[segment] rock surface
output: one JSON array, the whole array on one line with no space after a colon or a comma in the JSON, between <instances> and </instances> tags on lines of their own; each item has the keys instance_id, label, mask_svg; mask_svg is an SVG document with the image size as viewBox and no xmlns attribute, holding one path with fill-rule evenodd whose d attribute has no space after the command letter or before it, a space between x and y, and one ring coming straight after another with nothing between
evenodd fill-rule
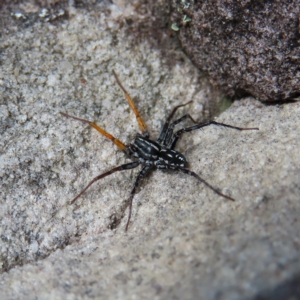
<instances>
[{"instance_id":1,"label":"rock surface","mask_svg":"<svg viewBox=\"0 0 300 300\"><path fill-rule=\"evenodd\" d=\"M250 94L263 101L273 101L286 100L300 95L300 71L299 22L300 10L299 1L265 1L223 0L215 2L211 1L173 1L173 21L178 27L180 40L185 51L197 66L208 73L213 83L222 87L225 92L232 96L244 94Z\"/></svg>"},{"instance_id":2,"label":"rock surface","mask_svg":"<svg viewBox=\"0 0 300 300\"><path fill-rule=\"evenodd\" d=\"M189 111L195 119L201 119L208 101L216 95L206 80L187 59L174 61L172 65L166 64L158 49L154 49L144 40L134 46L122 20L134 13L133 6L120 4L97 6L91 11L70 8L69 18L56 23L37 22L26 28L12 27L1 40L0 98L1 138L0 142L1 218L1 259L3 272L0 278L0 299L132 299L136 298L159 299L254 299L258 295L269 293L293 279L300 271L299 254L299 153L300 103L295 103L278 106L266 106L250 98L237 102L216 120L241 127L259 127L259 131L239 132L212 126L185 135L176 148L187 156L191 168L211 184L237 200L233 202L226 201L190 177L170 172L155 172L144 181L134 200L132 221L128 233L124 232L128 212L126 204L137 170L115 174L96 184L74 205L67 204L93 177L117 165L129 161L112 144L87 125L61 117L60 111L93 120L126 143L132 141L139 127L111 73L113 68L134 99L148 125L152 136L156 137L167 114L176 105L193 100L192 104L178 112L178 116Z\"/></svg>"},{"instance_id":3,"label":"rock surface","mask_svg":"<svg viewBox=\"0 0 300 300\"><path fill-rule=\"evenodd\" d=\"M14 266L47 256L55 249L64 247L87 229L86 225L94 223L95 214L91 220L82 216L75 220L76 212L72 213L74 207L63 208L95 174L125 162L124 156L112 143L84 124L63 117L59 111L96 121L108 131L126 143L132 141L138 131L138 126L122 92L115 82L112 69L118 74L122 83L130 92L152 132L157 135L168 112L176 105L193 100L195 101L184 109L193 111L195 117L201 119L204 114L209 101L219 94L211 90L207 80L199 73L179 50L176 55L184 59L169 65L163 59L159 50L153 48L146 42L135 43L135 36L126 36L128 29L123 22L125 17L129 18L135 12L132 6L103 4L95 7L93 12L89 12L71 7L69 11L69 19L56 22L43 21L28 23L29 13L23 18L26 25L23 29L22 19L13 23L14 17L11 17L7 34L3 36L1 41L2 49L0 76L1 122L1 166L3 234L2 263L3 270L8 270ZM108 216L98 218L99 224L91 225L99 231L113 227L123 213L121 209L126 202L127 194L132 175L125 172L103 181L104 189L108 189L99 214L107 209ZM40 229L41 224L54 230L55 221L68 214L67 228L51 237L44 233L46 228ZM119 177L127 180L120 186L116 183L113 190L105 184ZM99 190L95 190L94 196L99 197ZM84 215L92 213L85 210ZM31 21L36 19L32 16Z\"/></svg>"}]
</instances>

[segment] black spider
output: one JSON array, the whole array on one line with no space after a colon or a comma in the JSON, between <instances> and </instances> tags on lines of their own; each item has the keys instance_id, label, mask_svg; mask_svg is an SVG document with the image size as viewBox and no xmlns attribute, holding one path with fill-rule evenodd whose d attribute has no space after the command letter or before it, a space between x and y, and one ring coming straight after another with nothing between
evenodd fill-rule
<instances>
[{"instance_id":1,"label":"black spider","mask_svg":"<svg viewBox=\"0 0 300 300\"><path fill-rule=\"evenodd\" d=\"M176 106L171 113L164 124L159 136L156 141L151 140L145 123L139 113L132 99L120 82L115 72L113 71L115 77L118 84L123 91L129 104L136 116L142 135L138 134L133 143L127 146L104 130L93 122L79 118L71 116L65 113L61 112L62 115L87 123L111 140L129 157L133 158L134 161L114 168L109 171L94 178L71 202L72 204L95 182L107 176L116 172L135 168L140 165L143 165L135 181L134 186L131 192L129 200L129 212L128 219L125 230L127 231L131 216L133 199L139 182L150 170L155 168L160 169L167 169L181 172L190 175L194 177L207 186L217 194L227 199L234 201L234 199L221 193L200 177L194 172L187 169L187 160L183 155L174 149L181 134L205 127L213 124L219 126L240 130L258 130L258 128L242 128L220 123L214 121L210 121L181 129L173 133L174 126L179 123L188 118L194 123L196 123L190 115L186 114L170 124L170 122L177 109L190 103L191 101L185 104Z\"/></svg>"}]
</instances>

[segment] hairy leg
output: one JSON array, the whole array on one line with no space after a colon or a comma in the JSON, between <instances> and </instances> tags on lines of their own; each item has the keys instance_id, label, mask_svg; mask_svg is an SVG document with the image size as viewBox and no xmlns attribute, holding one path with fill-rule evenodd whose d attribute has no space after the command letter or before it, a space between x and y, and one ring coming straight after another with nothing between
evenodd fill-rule
<instances>
[{"instance_id":1,"label":"hairy leg","mask_svg":"<svg viewBox=\"0 0 300 300\"><path fill-rule=\"evenodd\" d=\"M186 174L190 175L194 177L204 184L217 194L229 200L234 201L236 200L232 198L223 194L217 190L217 189L213 187L199 176L194 172L186 169L180 168L178 168L178 172L179 171Z\"/></svg>"},{"instance_id":2,"label":"hairy leg","mask_svg":"<svg viewBox=\"0 0 300 300\"><path fill-rule=\"evenodd\" d=\"M136 168L139 164L139 162L133 162L125 164L114 168L109 171L97 176L72 200L71 203L72 204L81 196L82 196L85 191L94 183L99 180L114 173L119 171L131 169Z\"/></svg>"},{"instance_id":3,"label":"hairy leg","mask_svg":"<svg viewBox=\"0 0 300 300\"><path fill-rule=\"evenodd\" d=\"M129 200L129 211L128 218L125 230L126 232L128 229L128 228L130 221L132 212L132 208L133 198L136 192L136 190L140 181L152 167L152 165L147 165L143 167L138 175L134 184L134 186L131 192Z\"/></svg>"},{"instance_id":4,"label":"hairy leg","mask_svg":"<svg viewBox=\"0 0 300 300\"><path fill-rule=\"evenodd\" d=\"M159 136L157 140L158 143L160 143L165 140L165 138L167 131L169 127L170 122L172 118L178 109L178 108L183 107L187 105L193 101L190 101L184 104L180 105L179 105L175 107L174 108L164 124Z\"/></svg>"},{"instance_id":5,"label":"hairy leg","mask_svg":"<svg viewBox=\"0 0 300 300\"><path fill-rule=\"evenodd\" d=\"M181 129L174 133L173 137L169 145L169 148L173 150L181 134L195 130L211 125L215 125L229 128L234 129L241 131L246 130L259 130L259 128L245 128L237 127L230 125L213 121L207 121L207 122L199 124L197 124L193 126Z\"/></svg>"}]
</instances>

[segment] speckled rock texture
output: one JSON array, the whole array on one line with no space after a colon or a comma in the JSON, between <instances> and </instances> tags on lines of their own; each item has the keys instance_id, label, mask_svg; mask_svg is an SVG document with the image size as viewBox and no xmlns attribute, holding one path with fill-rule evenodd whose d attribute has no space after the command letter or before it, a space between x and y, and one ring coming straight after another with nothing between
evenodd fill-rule
<instances>
[{"instance_id":1,"label":"speckled rock texture","mask_svg":"<svg viewBox=\"0 0 300 300\"><path fill-rule=\"evenodd\" d=\"M239 100L218 117L217 121L244 127L259 127L259 131L242 132L213 126L184 135L177 147L190 163L190 168L223 193L235 198L235 202L225 200L192 178L175 172L155 172L143 181L134 200L132 220L128 232L124 232L128 213L127 200L138 170L121 172L96 183L72 206L69 202L92 178L116 166L129 161L113 144L88 125L65 118L58 112L63 111L73 115L95 121L125 143L131 142L138 131L136 120L110 71L114 69L135 101L148 126L152 138L157 137L164 120L174 106L193 100L190 105L180 109L175 118L189 112L196 121L205 117L208 102L223 95L211 88L208 81L172 43L163 42L173 56L172 65L164 57L160 50L147 41L129 34L127 20L137 18L136 6L118 1L114 3L102 2L88 10L69 5L66 17L52 21L33 21L22 27L22 20L7 15L5 21L8 25L1 36L0 99L0 221L0 250L1 256L0 299L255 299L262 296L283 295L280 299L285 299L287 287L296 296L300 269L300 248L299 225L300 197L299 180L300 164L299 153L300 103L267 106L251 98ZM25 23L32 7L23 10Z\"/></svg>"},{"instance_id":2,"label":"speckled rock texture","mask_svg":"<svg viewBox=\"0 0 300 300\"><path fill-rule=\"evenodd\" d=\"M65 211L71 218L66 231L49 236L38 227L49 219L53 223L57 212L63 213L60 208L65 204L97 173L124 162L124 157L111 142L81 123L62 117L60 111L98 122L108 131L126 143L132 141L138 131L138 126L122 92L115 82L112 69L118 74L121 81L131 94L148 125L157 134L167 113L176 105L193 100L187 108L200 119L204 118L209 101L213 101L218 94L212 89L208 82L180 51L173 50L180 59L171 65L166 62L158 49L153 49L149 43L141 41L137 44L135 36L127 36L128 27L124 22L124 18L129 18L136 13L132 5L102 3L89 12L72 7L68 8L68 18L51 22L38 17L42 12L23 12L23 17L18 19L14 16L7 16L7 30L1 40L0 99L1 129L1 165L2 220L2 269L7 270L14 266L47 256L55 249L64 247L85 230L82 222L92 222L98 231L114 227L126 208L127 192L131 185L131 179L123 186L114 186L119 196L113 196L111 191L103 198L102 209L105 209L105 203L109 200L109 216L98 219L99 223L81 217L74 223L72 213ZM120 176L124 178L131 177L123 173L103 181L104 187L108 188L105 184ZM98 150L93 154L89 149L94 142ZM68 193L64 196L57 186L61 186ZM56 129L60 123L63 133Z\"/></svg>"},{"instance_id":3,"label":"speckled rock texture","mask_svg":"<svg viewBox=\"0 0 300 300\"><path fill-rule=\"evenodd\" d=\"M245 94L250 94L264 101L277 101L297 97L300 93L300 36L299 27L300 5L299 0L289 1L246 1L242 0L200 1L180 1L172 0L173 15L172 20L179 28L179 37L185 51L197 66L208 73L213 83L221 87L228 94L232 96Z\"/></svg>"}]
</instances>

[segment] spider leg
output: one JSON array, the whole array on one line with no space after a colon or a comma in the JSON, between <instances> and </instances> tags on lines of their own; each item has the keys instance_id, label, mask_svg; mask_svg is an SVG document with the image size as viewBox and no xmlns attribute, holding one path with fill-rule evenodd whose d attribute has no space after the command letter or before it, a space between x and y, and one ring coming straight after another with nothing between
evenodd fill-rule
<instances>
[{"instance_id":1,"label":"spider leg","mask_svg":"<svg viewBox=\"0 0 300 300\"><path fill-rule=\"evenodd\" d=\"M129 94L123 86L120 81L114 70L112 71L118 84L123 91L128 102L128 103L136 116L137 121L144 137L149 137L149 134L146 123L144 121L138 111L138 110Z\"/></svg>"},{"instance_id":2,"label":"spider leg","mask_svg":"<svg viewBox=\"0 0 300 300\"><path fill-rule=\"evenodd\" d=\"M160 143L165 140L165 137L171 120L174 115L178 109L179 108L187 105L193 101L190 101L184 104L180 105L179 105L175 107L174 108L164 124L159 136L157 140L158 143ZM173 128L175 126L174 124Z\"/></svg>"},{"instance_id":3,"label":"spider leg","mask_svg":"<svg viewBox=\"0 0 300 300\"><path fill-rule=\"evenodd\" d=\"M177 141L181 134L202 128L206 126L213 125L211 124L215 125L229 128L234 129L241 131L246 130L259 130L259 128L245 128L237 127L230 125L225 124L223 123L219 123L211 120L204 123L198 124L190 127L184 128L175 132L171 141L169 144L169 148L173 150L176 145Z\"/></svg>"},{"instance_id":4,"label":"spider leg","mask_svg":"<svg viewBox=\"0 0 300 300\"><path fill-rule=\"evenodd\" d=\"M97 176L72 200L71 203L72 204L81 196L82 196L85 191L95 182L99 180L116 172L124 170L132 169L137 167L140 163L138 162L133 162L125 164L114 168L109 171Z\"/></svg>"},{"instance_id":5,"label":"spider leg","mask_svg":"<svg viewBox=\"0 0 300 300\"><path fill-rule=\"evenodd\" d=\"M132 212L132 208L133 198L136 192L136 188L137 188L140 181L152 167L152 165L147 165L143 167L138 175L134 184L134 186L131 192L129 200L129 211L128 218L125 230L126 232L128 229L128 228L130 221Z\"/></svg>"},{"instance_id":6,"label":"spider leg","mask_svg":"<svg viewBox=\"0 0 300 300\"><path fill-rule=\"evenodd\" d=\"M187 118L188 118L194 123L198 123L189 115L191 114L187 114L176 120L172 123L171 124L167 130L164 140L162 142L163 145L165 146L169 144L173 133L174 126L181 122Z\"/></svg>"},{"instance_id":7,"label":"spider leg","mask_svg":"<svg viewBox=\"0 0 300 300\"><path fill-rule=\"evenodd\" d=\"M112 141L120 150L124 151L127 147L127 146L110 134L93 122L87 120L72 116L62 112L60 112L63 116L84 122L88 124L94 128L103 135Z\"/></svg>"},{"instance_id":8,"label":"spider leg","mask_svg":"<svg viewBox=\"0 0 300 300\"><path fill-rule=\"evenodd\" d=\"M217 190L217 189L213 187L203 179L194 172L186 169L180 168L178 168L179 171L186 174L190 175L194 177L204 184L217 194L223 197L232 201L234 201L236 200L232 198L223 194Z\"/></svg>"}]
</instances>

